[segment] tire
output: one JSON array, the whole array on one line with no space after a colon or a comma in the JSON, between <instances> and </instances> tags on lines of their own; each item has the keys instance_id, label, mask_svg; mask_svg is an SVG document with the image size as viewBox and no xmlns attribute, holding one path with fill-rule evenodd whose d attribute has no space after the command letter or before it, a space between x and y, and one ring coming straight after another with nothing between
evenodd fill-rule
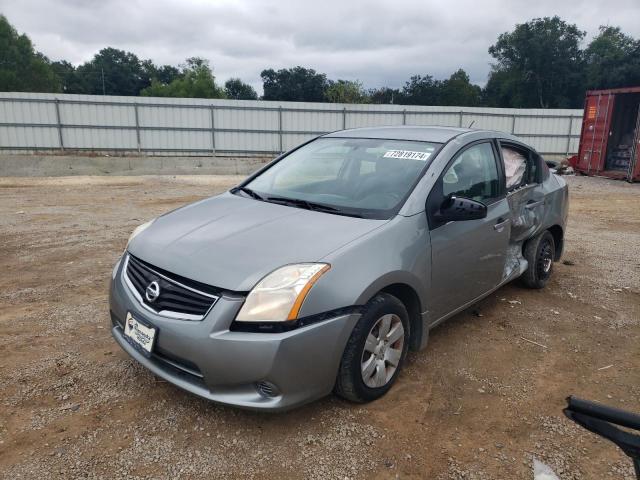
<instances>
[{"instance_id":1,"label":"tire","mask_svg":"<svg viewBox=\"0 0 640 480\"><path fill-rule=\"evenodd\" d=\"M405 361L409 346L410 326L408 313L403 303L391 294L379 293L365 307L364 312L353 330L343 353L334 391L337 395L354 402L363 403L375 400L383 396L393 385ZM395 339L399 333L402 329L402 338ZM388 321L388 333L383 335ZM396 366L392 364L397 360ZM370 333L373 338L369 338Z\"/></svg>"},{"instance_id":2,"label":"tire","mask_svg":"<svg viewBox=\"0 0 640 480\"><path fill-rule=\"evenodd\" d=\"M527 287L533 289L540 289L544 287L551 276L553 269L553 263L555 259L555 242L552 235L548 230L529 240L526 244L524 250L524 256L528 263L528 268L522 276L520 281Z\"/></svg>"}]
</instances>

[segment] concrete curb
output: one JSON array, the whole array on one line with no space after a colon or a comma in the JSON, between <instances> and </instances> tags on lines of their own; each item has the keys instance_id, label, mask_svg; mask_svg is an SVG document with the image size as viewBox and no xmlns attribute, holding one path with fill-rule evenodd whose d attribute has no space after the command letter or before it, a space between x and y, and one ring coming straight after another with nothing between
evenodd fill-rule
<instances>
[{"instance_id":1,"label":"concrete curb","mask_svg":"<svg viewBox=\"0 0 640 480\"><path fill-rule=\"evenodd\" d=\"M270 161L271 157L194 157L190 156L162 157L141 156L137 157L128 156L124 157L98 156L54 155L0 155L0 176L11 177L67 176L80 175L176 175L185 174L192 175L196 174L217 175L248 175Z\"/></svg>"}]
</instances>

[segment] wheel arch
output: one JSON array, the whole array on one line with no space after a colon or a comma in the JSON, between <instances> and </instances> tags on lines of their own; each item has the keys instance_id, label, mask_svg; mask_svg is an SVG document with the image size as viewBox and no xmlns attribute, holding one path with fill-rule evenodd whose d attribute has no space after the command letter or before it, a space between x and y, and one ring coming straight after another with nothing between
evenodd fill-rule
<instances>
[{"instance_id":1,"label":"wheel arch","mask_svg":"<svg viewBox=\"0 0 640 480\"><path fill-rule=\"evenodd\" d=\"M421 349L424 330L422 315L423 308L419 297L416 291L410 285L403 283L394 283L383 288L379 293L387 293L399 299L404 305L409 315L410 334L409 343L410 350L415 351Z\"/></svg>"},{"instance_id":2,"label":"wheel arch","mask_svg":"<svg viewBox=\"0 0 640 480\"><path fill-rule=\"evenodd\" d=\"M564 246L564 232L561 226L556 224L552 226L547 229L552 235L554 240L555 248L555 256L554 260L556 261L560 260L563 252Z\"/></svg>"},{"instance_id":3,"label":"wheel arch","mask_svg":"<svg viewBox=\"0 0 640 480\"><path fill-rule=\"evenodd\" d=\"M426 309L426 300L418 293L426 290L421 284L418 278L403 272L392 272L380 278L365 289L361 295L358 303L362 305L366 304L379 293L387 293L399 299L404 305L409 315L410 327L410 341L409 346L411 350L415 351L423 348L426 344L426 336L428 336L428 330L424 323L423 313Z\"/></svg>"}]
</instances>

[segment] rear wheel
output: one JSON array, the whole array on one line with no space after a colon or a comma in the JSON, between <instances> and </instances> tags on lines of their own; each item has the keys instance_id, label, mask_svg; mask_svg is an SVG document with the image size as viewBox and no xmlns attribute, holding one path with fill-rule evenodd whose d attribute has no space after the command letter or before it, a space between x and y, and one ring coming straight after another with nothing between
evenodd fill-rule
<instances>
[{"instance_id":1,"label":"rear wheel","mask_svg":"<svg viewBox=\"0 0 640 480\"><path fill-rule=\"evenodd\" d=\"M381 397L389 390L395 381L407 354L409 343L409 319L407 311L403 303L391 294L382 293L375 296L367 305L365 311L353 330L343 354L336 383L335 392L346 399L357 402L368 402Z\"/></svg>"},{"instance_id":2,"label":"rear wheel","mask_svg":"<svg viewBox=\"0 0 640 480\"><path fill-rule=\"evenodd\" d=\"M522 276L522 283L529 288L540 289L544 287L549 279L552 273L555 256L555 244L553 236L548 230L528 241L524 250L524 256L528 263L528 268Z\"/></svg>"}]
</instances>

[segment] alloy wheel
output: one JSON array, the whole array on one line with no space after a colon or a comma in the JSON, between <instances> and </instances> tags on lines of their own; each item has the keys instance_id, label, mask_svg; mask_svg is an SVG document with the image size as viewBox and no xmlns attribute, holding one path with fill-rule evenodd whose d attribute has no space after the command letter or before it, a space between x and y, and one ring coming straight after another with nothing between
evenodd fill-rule
<instances>
[{"instance_id":1,"label":"alloy wheel","mask_svg":"<svg viewBox=\"0 0 640 480\"><path fill-rule=\"evenodd\" d=\"M386 314L379 318L374 324L367 336L361 360L361 370L362 378L366 386L372 388L384 387L393 377L397 369L402 356L405 338L405 331L400 317L394 314Z\"/></svg>"}]
</instances>

